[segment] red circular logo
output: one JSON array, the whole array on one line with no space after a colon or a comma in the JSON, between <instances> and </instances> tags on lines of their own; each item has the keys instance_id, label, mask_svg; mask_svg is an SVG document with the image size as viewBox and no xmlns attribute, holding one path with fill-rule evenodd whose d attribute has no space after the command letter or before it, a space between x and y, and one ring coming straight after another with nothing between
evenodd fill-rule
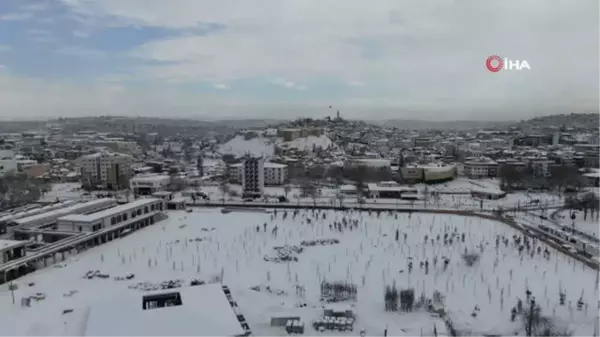
<instances>
[{"instance_id":1,"label":"red circular logo","mask_svg":"<svg viewBox=\"0 0 600 337\"><path fill-rule=\"evenodd\" d=\"M496 72L500 71L503 67L504 63L501 57L496 55L491 55L493 56L489 56L486 60L486 65L487 69L491 72Z\"/></svg>"}]
</instances>

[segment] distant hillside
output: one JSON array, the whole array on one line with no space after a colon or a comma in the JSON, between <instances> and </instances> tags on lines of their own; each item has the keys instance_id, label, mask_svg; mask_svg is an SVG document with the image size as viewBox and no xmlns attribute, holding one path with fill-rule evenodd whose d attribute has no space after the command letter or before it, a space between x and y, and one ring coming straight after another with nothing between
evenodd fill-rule
<instances>
[{"instance_id":1,"label":"distant hillside","mask_svg":"<svg viewBox=\"0 0 600 337\"><path fill-rule=\"evenodd\" d=\"M553 127L559 127L563 126L569 128L598 128L600 121L600 114L596 113L582 113L580 114L563 114L538 117L527 120L523 120L515 124L514 126L521 127L525 126L528 127L542 128Z\"/></svg>"},{"instance_id":2,"label":"distant hillside","mask_svg":"<svg viewBox=\"0 0 600 337\"><path fill-rule=\"evenodd\" d=\"M396 127L400 129L415 130L435 129L444 130L467 130L484 128L495 127L500 127L512 124L514 121L499 122L497 121L436 121L411 120L407 120L394 119L390 120L370 121L370 123L375 124Z\"/></svg>"}]
</instances>

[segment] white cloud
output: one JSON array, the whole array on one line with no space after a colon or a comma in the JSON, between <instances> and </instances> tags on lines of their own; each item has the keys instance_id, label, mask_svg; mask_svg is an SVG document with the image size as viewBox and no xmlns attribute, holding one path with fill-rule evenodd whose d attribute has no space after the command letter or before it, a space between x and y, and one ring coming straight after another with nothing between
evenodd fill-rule
<instances>
[{"instance_id":1,"label":"white cloud","mask_svg":"<svg viewBox=\"0 0 600 337\"><path fill-rule=\"evenodd\" d=\"M72 32L73 36L80 38L85 38L89 37L90 34L89 33L84 31L77 30Z\"/></svg>"},{"instance_id":2,"label":"white cloud","mask_svg":"<svg viewBox=\"0 0 600 337\"><path fill-rule=\"evenodd\" d=\"M22 21L30 19L33 15L31 13L25 12L22 12L18 13L11 13L3 15L0 16L0 21Z\"/></svg>"},{"instance_id":3,"label":"white cloud","mask_svg":"<svg viewBox=\"0 0 600 337\"><path fill-rule=\"evenodd\" d=\"M303 85L290 81L283 79L277 79L272 82L275 84L281 86L285 88L292 89L301 90L305 90L308 88L304 85Z\"/></svg>"},{"instance_id":4,"label":"white cloud","mask_svg":"<svg viewBox=\"0 0 600 337\"><path fill-rule=\"evenodd\" d=\"M0 119L17 119L39 117L53 118L75 116L113 115L146 116L160 117L166 114L173 117L187 117L203 119L236 118L252 117L265 118L284 115L291 118L302 116L321 116L331 112L326 109L333 102L329 99L314 99L309 102L292 102L279 99L275 97L269 100L244 96L236 91L227 92L226 96L216 95L212 92L192 92L164 83L131 87L119 83L128 76L107 77L94 83L85 83L63 80L48 81L30 78L19 78L0 71ZM529 101L518 100L508 103L497 100L484 100L458 105L454 101L442 102L448 106L443 106L435 99L407 99L388 97L352 96L341 101L335 100L334 108L339 110L346 118L401 118L447 120L453 120L465 118L499 120L573 111L573 101L565 101L559 104L549 101L543 101L534 104ZM482 115L480 107L481 102L491 107L486 115ZM447 113L449 109L462 112L453 114Z\"/></svg>"},{"instance_id":5,"label":"white cloud","mask_svg":"<svg viewBox=\"0 0 600 337\"><path fill-rule=\"evenodd\" d=\"M348 82L348 85L354 87L361 87L365 86L365 83L361 81L352 81Z\"/></svg>"},{"instance_id":6,"label":"white cloud","mask_svg":"<svg viewBox=\"0 0 600 337\"><path fill-rule=\"evenodd\" d=\"M56 37L53 36L51 31L47 29L41 29L33 28L26 31L29 36L29 38L33 41L45 43L55 42L57 41Z\"/></svg>"},{"instance_id":7,"label":"white cloud","mask_svg":"<svg viewBox=\"0 0 600 337\"><path fill-rule=\"evenodd\" d=\"M524 113L537 114L567 106L569 111L598 107L598 0L553 0L551 5L545 0L516 1L444 0L419 1L377 0L376 4L362 0L304 0L300 1L260 0L60 0L72 10L83 31L90 27L129 25L187 30L187 34L148 42L131 50L128 55L137 58L140 65L131 69L131 75L140 80L154 80L169 84L189 82L230 83L240 79L271 78L285 79L274 83L292 89L303 90L324 79L361 89L336 99L340 106L360 110L371 104L381 110L444 111L454 115L480 112L479 118L501 113L503 118L522 118ZM491 74L485 70L484 61L491 53L512 59L526 60L532 65L532 71ZM192 28L205 27L209 23L220 23L225 29L213 34L195 34ZM180 98L202 104L183 94ZM38 35L38 39L50 39L51 35Z\"/></svg>"},{"instance_id":8,"label":"white cloud","mask_svg":"<svg viewBox=\"0 0 600 337\"><path fill-rule=\"evenodd\" d=\"M43 11L47 9L48 8L46 4L42 3L30 3L32 4L27 4L20 7L21 10L29 12L34 12Z\"/></svg>"},{"instance_id":9,"label":"white cloud","mask_svg":"<svg viewBox=\"0 0 600 337\"><path fill-rule=\"evenodd\" d=\"M225 90L229 89L229 86L226 84L214 84L213 87L220 90Z\"/></svg>"},{"instance_id":10,"label":"white cloud","mask_svg":"<svg viewBox=\"0 0 600 337\"><path fill-rule=\"evenodd\" d=\"M64 47L57 50L58 53L68 55L84 57L102 57L106 55L106 53L100 50L97 50L85 48L74 46L66 46L68 47Z\"/></svg>"}]
</instances>

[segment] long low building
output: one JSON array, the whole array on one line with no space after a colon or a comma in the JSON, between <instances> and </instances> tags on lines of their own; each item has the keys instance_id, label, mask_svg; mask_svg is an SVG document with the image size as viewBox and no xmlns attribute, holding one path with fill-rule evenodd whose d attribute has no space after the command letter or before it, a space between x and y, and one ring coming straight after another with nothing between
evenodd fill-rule
<instances>
[{"instance_id":1,"label":"long low building","mask_svg":"<svg viewBox=\"0 0 600 337\"><path fill-rule=\"evenodd\" d=\"M372 183L367 183L368 195L371 198L401 198L407 194L413 195L418 193L418 189L413 187L407 186L403 186L399 184L394 181L386 181L388 182Z\"/></svg>"},{"instance_id":2,"label":"long low building","mask_svg":"<svg viewBox=\"0 0 600 337\"><path fill-rule=\"evenodd\" d=\"M247 336L251 334L250 328L232 297L229 289L219 284L205 284L207 285L192 286L149 292L141 294L136 292L127 292L116 298L99 301L91 305L88 310L87 320L83 324L85 336L157 336L161 335L184 336Z\"/></svg>"},{"instance_id":3,"label":"long low building","mask_svg":"<svg viewBox=\"0 0 600 337\"><path fill-rule=\"evenodd\" d=\"M55 224L59 218L73 214L86 214L103 210L117 205L117 200L110 198L102 198L76 204L65 208L62 208L39 214L15 220L10 223L9 226L18 226L21 228L33 228Z\"/></svg>"},{"instance_id":4,"label":"long low building","mask_svg":"<svg viewBox=\"0 0 600 337\"><path fill-rule=\"evenodd\" d=\"M109 208L98 212L85 215L79 214L73 214L62 217L58 219L57 224L55 228L60 231L71 232L93 232L128 221L130 221L138 217L148 217L165 210L164 200L152 198L146 199L141 199L125 204Z\"/></svg>"},{"instance_id":5,"label":"long low building","mask_svg":"<svg viewBox=\"0 0 600 337\"><path fill-rule=\"evenodd\" d=\"M31 208L25 211L18 212L7 214L1 217L0 218L0 223L4 223L12 221L18 219L36 215L39 214L48 212L54 210L68 207L78 203L74 200L68 200L66 201L60 202L44 206L35 205Z\"/></svg>"},{"instance_id":6,"label":"long low building","mask_svg":"<svg viewBox=\"0 0 600 337\"><path fill-rule=\"evenodd\" d=\"M171 177L167 175L154 175L148 174L146 175L142 175L134 176L130 181L130 187L136 195L150 195L156 192L165 190L171 181Z\"/></svg>"}]
</instances>

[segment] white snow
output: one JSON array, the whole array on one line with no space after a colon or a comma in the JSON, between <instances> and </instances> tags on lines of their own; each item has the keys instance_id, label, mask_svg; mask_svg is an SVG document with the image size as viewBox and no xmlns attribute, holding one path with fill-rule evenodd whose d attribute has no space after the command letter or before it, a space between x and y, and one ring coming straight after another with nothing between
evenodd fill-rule
<instances>
[{"instance_id":1,"label":"white snow","mask_svg":"<svg viewBox=\"0 0 600 337\"><path fill-rule=\"evenodd\" d=\"M297 138L289 142L283 142L282 145L287 147L291 149L296 149L300 151L306 151L311 152L315 149L320 148L324 150L333 145L333 143L325 134L320 136L310 136Z\"/></svg>"},{"instance_id":2,"label":"white snow","mask_svg":"<svg viewBox=\"0 0 600 337\"><path fill-rule=\"evenodd\" d=\"M238 135L226 143L220 145L218 151L222 154L231 154L237 157L241 157L248 153L249 153L255 156L262 156L269 157L274 154L274 143L269 139L260 136L247 140L246 141L242 135Z\"/></svg>"},{"instance_id":3,"label":"white snow","mask_svg":"<svg viewBox=\"0 0 600 337\"><path fill-rule=\"evenodd\" d=\"M573 220L575 224L574 227L579 230L586 233L599 238L600 232L600 225L596 218L596 213L592 215L589 211L585 220L583 211L569 210L562 210L556 214L556 220L562 224L568 226L572 226ZM571 219L571 212L575 213L575 220Z\"/></svg>"},{"instance_id":4,"label":"white snow","mask_svg":"<svg viewBox=\"0 0 600 337\"><path fill-rule=\"evenodd\" d=\"M142 293L132 292L92 304L85 331L85 336L191 336L198 335L200 330L202 335L225 336L233 336L242 335L244 332L220 285L216 284L209 284L200 286L179 288L174 290L178 292L182 299L183 305L170 307L141 310L142 302Z\"/></svg>"},{"instance_id":5,"label":"white snow","mask_svg":"<svg viewBox=\"0 0 600 337\"><path fill-rule=\"evenodd\" d=\"M65 200L80 199L85 192L85 191L81 189L81 183L57 183L52 185L51 190L45 193L40 199L40 201L50 202L54 202L58 199L59 200Z\"/></svg>"},{"instance_id":6,"label":"white snow","mask_svg":"<svg viewBox=\"0 0 600 337\"><path fill-rule=\"evenodd\" d=\"M127 288L134 283L199 278L205 280L221 273L255 335L285 335L284 329L268 327L271 316L299 315L306 321L307 335L315 334L309 324L323 313L318 301L320 278L332 281L351 281L358 285L358 299L353 309L357 316L354 335L363 327L369 335L380 335L387 324L389 335L411 335L430 334L435 324L439 332L444 327L440 320L422 312L404 314L384 312L383 287L395 281L398 288L414 288L416 297L422 293L429 297L435 289L446 295L446 308L458 330L473 334L495 333L506 335L523 334L522 323L510 321L510 312L518 298L525 299L525 290L529 288L545 314L565 324L577 335L591 335L598 310L597 272L572 259L552 250L549 261L538 254L520 256L511 238L519 232L501 223L471 217L425 214L387 214L324 211L317 213L301 210L295 219L290 211L284 221L281 209L274 218L268 213L232 213L224 215L217 209L195 209L192 213L169 211L170 218L133 234L72 257L58 268L49 267L14 281L19 287L14 293L17 303L13 305L7 284L0 286L0 335L81 335L89 308L107 299L141 292ZM286 263L265 262L262 257L273 254L273 246L291 244L318 238L337 238L341 244L328 246L307 247L296 262ZM465 250L479 252L484 249L479 262L470 268L460 257ZM344 218L359 221L356 229L331 230L329 225ZM37 293L46 293L46 300L34 301L29 309L20 306L20 298ZM465 242L455 239L453 244L443 245L443 233L451 233L456 229L459 234L465 233ZM257 284L288 292L284 296L248 290ZM82 279L88 270L99 270L112 276L107 279ZM304 301L295 295L295 283L307 288ZM128 281L114 281L112 277L135 273L135 279ZM506 236L511 241L507 247L502 243L496 248L496 235ZM576 303L581 295L589 307L585 310L576 310ZM559 305L559 289L566 289L567 305ZM428 274L418 265L426 259L430 266ZM407 262L410 256L414 262L412 272L408 273ZM481 310L476 318L470 317L476 304ZM446 271L441 260L444 256L451 259ZM276 224L279 230L276 238L271 231ZM305 302L308 307L296 308L298 302ZM73 313L63 315L62 310L75 309ZM394 240L396 228L400 234L399 241ZM65 296L74 290L78 293ZM504 298L502 308L500 293Z\"/></svg>"}]
</instances>

